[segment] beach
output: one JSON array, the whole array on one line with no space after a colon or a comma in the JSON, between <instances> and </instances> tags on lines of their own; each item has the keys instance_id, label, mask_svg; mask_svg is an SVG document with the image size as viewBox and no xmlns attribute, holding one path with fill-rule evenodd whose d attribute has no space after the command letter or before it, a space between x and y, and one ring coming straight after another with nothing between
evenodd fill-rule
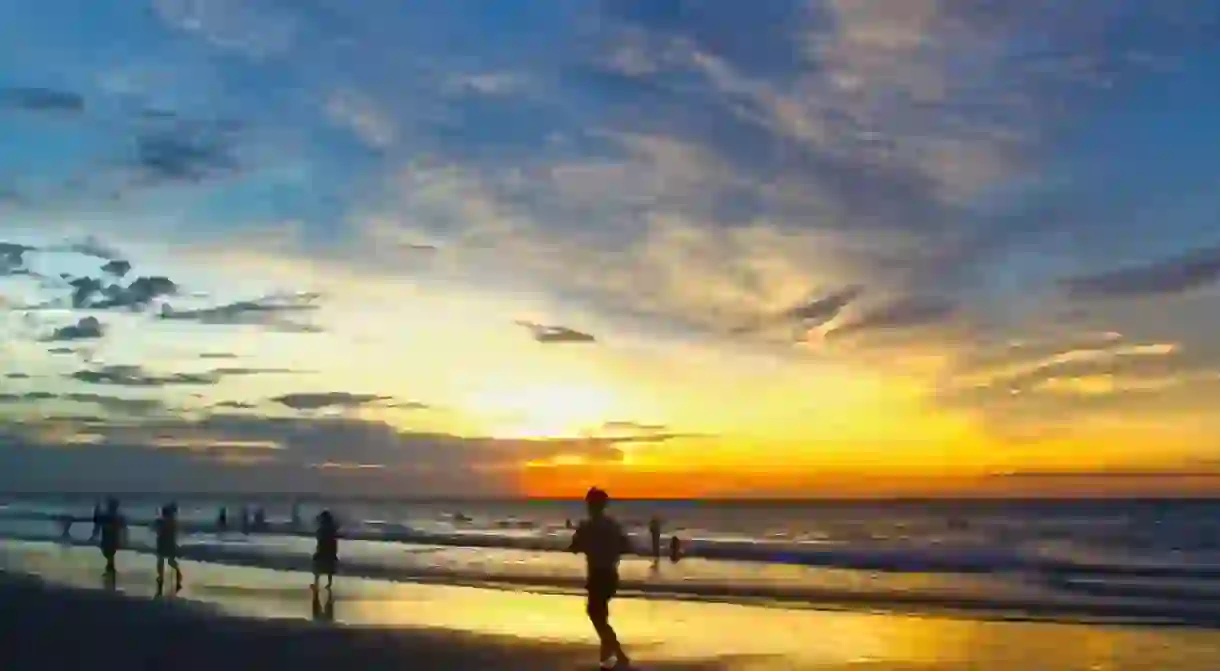
<instances>
[{"instance_id":1,"label":"beach","mask_svg":"<svg viewBox=\"0 0 1220 671\"><path fill-rule=\"evenodd\" d=\"M187 585L180 595L155 599L152 557L120 552L117 591L104 591L97 551L42 542L4 541L0 543L2 630L8 669L111 667L208 669L327 668L348 665L366 669L419 667L433 669L576 669L596 667L595 643L579 596L487 587L419 584L350 578L338 580L328 612L324 589L315 613L308 574L184 561ZM1220 631L1198 627L1012 621L775 607L656 598L625 598L614 601L613 620L640 669L759 671L767 669L902 671L1020 670L1113 671L1132 669L1203 671L1220 663Z\"/></svg>"}]
</instances>

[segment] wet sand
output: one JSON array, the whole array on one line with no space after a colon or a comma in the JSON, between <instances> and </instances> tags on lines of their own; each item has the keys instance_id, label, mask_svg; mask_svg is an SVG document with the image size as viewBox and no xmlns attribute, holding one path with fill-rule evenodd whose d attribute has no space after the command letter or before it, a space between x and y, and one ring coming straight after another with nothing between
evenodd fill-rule
<instances>
[{"instance_id":1,"label":"wet sand","mask_svg":"<svg viewBox=\"0 0 1220 671\"><path fill-rule=\"evenodd\" d=\"M40 585L12 577L0 582L3 639L8 651L19 651L4 668L84 668L84 663L105 668L183 668L198 669L337 668L536 669L595 669L595 643L578 596L504 590L349 579L337 582L330 614L321 598L317 615L338 625L315 621L308 576L298 573L185 562L188 586L178 598L154 599L151 558L121 553L118 594L101 592L97 551L51 544L0 542L0 567L11 575L38 574L49 584ZM1107 671L1154 669L1161 671L1202 671L1220 668L1220 631L1191 628L989 621L964 618L926 617L629 598L614 602L614 623L642 669L874 671L986 670ZM92 651L105 651L114 657L92 661Z\"/></svg>"}]
</instances>

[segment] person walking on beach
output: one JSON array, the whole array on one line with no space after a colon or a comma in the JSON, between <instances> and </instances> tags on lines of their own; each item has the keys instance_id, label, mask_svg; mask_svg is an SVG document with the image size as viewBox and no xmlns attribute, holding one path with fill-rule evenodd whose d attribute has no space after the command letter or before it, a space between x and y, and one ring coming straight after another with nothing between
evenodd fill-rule
<instances>
[{"instance_id":1,"label":"person walking on beach","mask_svg":"<svg viewBox=\"0 0 1220 671\"><path fill-rule=\"evenodd\" d=\"M117 571L115 563L115 556L126 534L126 522L120 511L120 504L117 498L108 499L106 512L100 518L100 541L99 546L106 562L104 574L108 580L113 581L117 576Z\"/></svg>"},{"instance_id":2,"label":"person walking on beach","mask_svg":"<svg viewBox=\"0 0 1220 671\"><path fill-rule=\"evenodd\" d=\"M324 510L317 516L316 547L313 559L314 589L317 590L321 575L327 575L327 590L331 589L337 566L337 524L330 510Z\"/></svg>"},{"instance_id":3,"label":"person walking on beach","mask_svg":"<svg viewBox=\"0 0 1220 671\"><path fill-rule=\"evenodd\" d=\"M175 571L175 592L181 591L183 578L177 557L178 553L177 536L178 531L177 504L171 503L163 506L160 517L155 521L154 526L156 541L156 549L157 595L162 593L164 581L164 571L166 563Z\"/></svg>"},{"instance_id":4,"label":"person walking on beach","mask_svg":"<svg viewBox=\"0 0 1220 671\"><path fill-rule=\"evenodd\" d=\"M610 498L605 491L595 487L589 490L585 498L589 516L579 524L572 538L570 551L585 554L587 569L586 587L587 595L587 614L598 635L600 643L600 659L602 668L629 669L630 662L609 622L609 603L616 593L619 579L618 566L622 555L630 551L630 542L619 523L604 513Z\"/></svg>"}]
</instances>

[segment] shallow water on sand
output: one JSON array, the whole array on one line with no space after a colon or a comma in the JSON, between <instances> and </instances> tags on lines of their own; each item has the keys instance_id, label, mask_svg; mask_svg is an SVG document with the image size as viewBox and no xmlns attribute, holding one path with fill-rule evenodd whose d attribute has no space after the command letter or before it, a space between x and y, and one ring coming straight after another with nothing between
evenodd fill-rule
<instances>
[{"instance_id":1,"label":"shallow water on sand","mask_svg":"<svg viewBox=\"0 0 1220 671\"><path fill-rule=\"evenodd\" d=\"M912 617L844 611L795 610L720 603L627 598L615 601L612 614L619 633L641 660L730 658L729 668L745 671L783 669L949 670L984 669L991 671L1123 671L1127 670L1212 671L1220 662L1220 631L1184 628L988 621L934 617ZM425 585L342 578L334 588L333 617L338 624L387 627L434 628L566 643L594 644L579 596L444 585ZM295 572L184 562L188 586L177 598L235 616L262 618L310 618L313 614L308 576ZM0 543L0 570L38 574L51 582L99 587L100 558L90 549L11 541ZM137 598L153 594L153 559L144 555L121 553L119 588Z\"/></svg>"}]
</instances>

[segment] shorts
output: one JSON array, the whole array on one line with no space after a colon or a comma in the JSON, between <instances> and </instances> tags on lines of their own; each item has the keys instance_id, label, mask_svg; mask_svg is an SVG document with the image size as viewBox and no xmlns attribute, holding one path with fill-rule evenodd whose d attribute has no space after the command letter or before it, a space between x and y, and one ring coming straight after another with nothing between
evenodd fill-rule
<instances>
[{"instance_id":1,"label":"shorts","mask_svg":"<svg viewBox=\"0 0 1220 671\"><path fill-rule=\"evenodd\" d=\"M313 566L315 574L324 575L332 575L336 573L337 563L337 557L333 556L315 554L313 558Z\"/></svg>"},{"instance_id":2,"label":"shorts","mask_svg":"<svg viewBox=\"0 0 1220 671\"><path fill-rule=\"evenodd\" d=\"M619 578L616 571L591 571L588 575L586 580L587 602L587 612L592 617L604 617L608 615L610 600L616 595Z\"/></svg>"}]
</instances>

